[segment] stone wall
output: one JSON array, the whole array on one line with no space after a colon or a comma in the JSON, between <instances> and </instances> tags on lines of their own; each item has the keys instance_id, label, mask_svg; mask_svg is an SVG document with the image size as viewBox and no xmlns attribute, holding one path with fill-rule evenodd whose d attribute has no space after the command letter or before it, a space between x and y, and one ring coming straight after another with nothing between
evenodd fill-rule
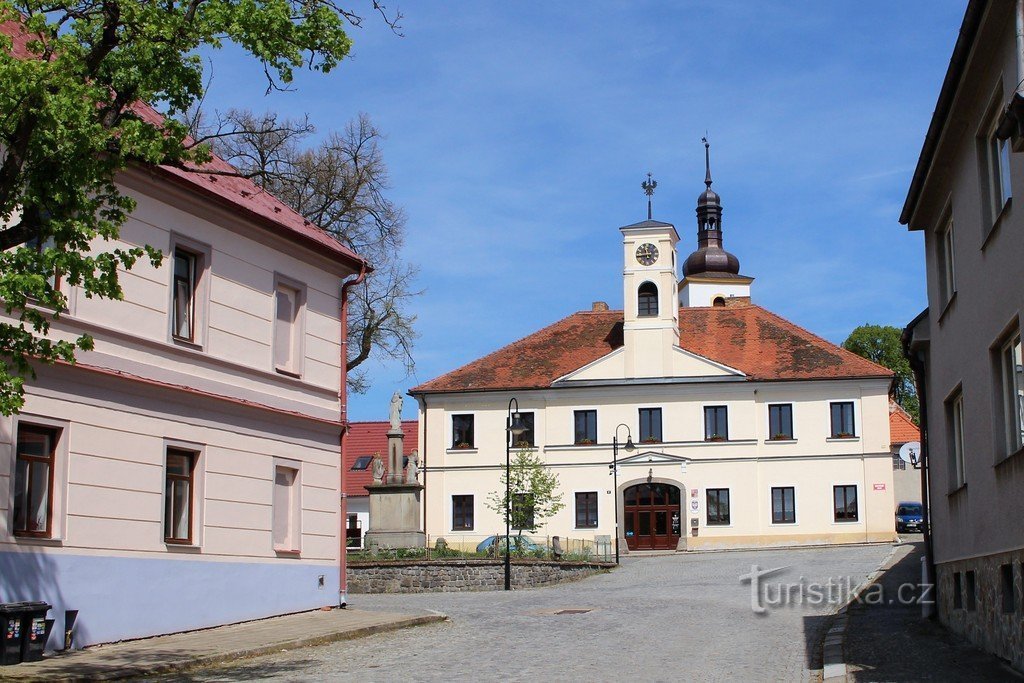
<instances>
[{"instance_id":1,"label":"stone wall","mask_svg":"<svg viewBox=\"0 0 1024 683\"><path fill-rule=\"evenodd\" d=\"M936 568L938 587L938 606L940 619L947 628L982 648L1010 662L1016 669L1024 671L1024 578L1024 548L1019 550L939 564ZM974 584L973 601L969 589L968 572L974 572ZM956 600L956 574L960 576L960 601ZM1003 575L1008 564L1010 582L1007 586Z\"/></svg>"},{"instance_id":2,"label":"stone wall","mask_svg":"<svg viewBox=\"0 0 1024 683\"><path fill-rule=\"evenodd\" d=\"M504 564L499 560L405 560L386 562L361 562L349 563L347 569L348 593L399 593L485 591L504 589ZM531 588L573 581L613 568L615 563L530 561L512 563L512 588Z\"/></svg>"}]
</instances>

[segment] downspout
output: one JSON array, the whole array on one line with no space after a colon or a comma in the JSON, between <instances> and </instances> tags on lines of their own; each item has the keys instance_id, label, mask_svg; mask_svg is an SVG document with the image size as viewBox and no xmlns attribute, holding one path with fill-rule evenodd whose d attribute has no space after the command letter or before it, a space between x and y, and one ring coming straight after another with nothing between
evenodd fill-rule
<instances>
[{"instance_id":1,"label":"downspout","mask_svg":"<svg viewBox=\"0 0 1024 683\"><path fill-rule=\"evenodd\" d=\"M1024 84L1024 0L1017 0L1016 4L1015 15L1016 49L1017 76L1018 80L1015 89L1016 94L1024 94L1022 87Z\"/></svg>"},{"instance_id":2,"label":"downspout","mask_svg":"<svg viewBox=\"0 0 1024 683\"><path fill-rule=\"evenodd\" d=\"M422 517L424 537L425 538L429 549L429 539L426 535L427 523L427 480L428 476L427 461L427 406L426 397L424 394L420 399L422 407L423 438L419 445L421 452L420 456L423 475L423 489L422 493L423 503L423 513Z\"/></svg>"},{"instance_id":3,"label":"downspout","mask_svg":"<svg viewBox=\"0 0 1024 683\"><path fill-rule=\"evenodd\" d=\"M938 585L936 579L933 546L931 535L930 502L930 456L928 424L927 380L926 366L923 355L911 349L913 333L912 328L913 322L903 330L901 338L904 356L907 358L915 379L919 402L919 423L921 450L920 457L922 503L922 527L925 558L926 583L932 585L932 608L926 612L930 618L934 618L936 613L935 607L938 603Z\"/></svg>"},{"instance_id":4,"label":"downspout","mask_svg":"<svg viewBox=\"0 0 1024 683\"><path fill-rule=\"evenodd\" d=\"M345 450L346 436L349 428L347 418L347 381L348 289L363 282L367 273L367 267L364 261L360 267L360 272L356 278L344 281L341 288L340 317L341 330L340 335L340 381L338 394L339 400L341 430L339 434L339 478L340 512L339 587L338 606L343 609L347 603L347 494L345 490Z\"/></svg>"}]
</instances>

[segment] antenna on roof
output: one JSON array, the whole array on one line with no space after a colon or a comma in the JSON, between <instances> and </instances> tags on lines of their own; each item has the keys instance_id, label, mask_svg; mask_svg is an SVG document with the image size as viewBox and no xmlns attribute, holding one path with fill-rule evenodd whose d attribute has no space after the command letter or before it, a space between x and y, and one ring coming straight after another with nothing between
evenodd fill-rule
<instances>
[{"instance_id":1,"label":"antenna on roof","mask_svg":"<svg viewBox=\"0 0 1024 683\"><path fill-rule=\"evenodd\" d=\"M646 181L642 182L641 186L648 198L648 220L652 220L652 198L657 185L657 181L652 179L652 174L648 172Z\"/></svg>"}]
</instances>

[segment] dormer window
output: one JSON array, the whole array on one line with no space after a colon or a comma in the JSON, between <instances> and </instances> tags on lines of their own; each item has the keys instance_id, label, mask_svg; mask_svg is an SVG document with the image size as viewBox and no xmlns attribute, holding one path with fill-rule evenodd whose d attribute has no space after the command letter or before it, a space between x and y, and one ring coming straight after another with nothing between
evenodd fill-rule
<instances>
[{"instance_id":1,"label":"dormer window","mask_svg":"<svg viewBox=\"0 0 1024 683\"><path fill-rule=\"evenodd\" d=\"M638 293L638 317L656 317L658 314L658 293L657 286L653 283L648 281L643 283L639 288Z\"/></svg>"}]
</instances>

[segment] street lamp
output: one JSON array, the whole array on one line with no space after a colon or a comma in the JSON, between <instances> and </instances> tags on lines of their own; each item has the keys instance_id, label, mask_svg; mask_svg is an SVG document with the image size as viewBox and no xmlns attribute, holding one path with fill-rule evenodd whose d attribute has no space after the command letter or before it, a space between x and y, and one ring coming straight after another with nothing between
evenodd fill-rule
<instances>
[{"instance_id":1,"label":"street lamp","mask_svg":"<svg viewBox=\"0 0 1024 683\"><path fill-rule=\"evenodd\" d=\"M509 402L506 430L507 434L506 445L506 539L504 575L504 589L507 591L511 590L510 539L511 510L512 512L511 493L510 454L512 443L527 430L526 426L519 411L518 401L513 397ZM511 409L515 403L515 412Z\"/></svg>"},{"instance_id":2,"label":"street lamp","mask_svg":"<svg viewBox=\"0 0 1024 683\"><path fill-rule=\"evenodd\" d=\"M634 451L635 447L632 441L629 426L621 422L616 428L613 438L613 462L611 467L614 481L613 486L614 496L613 500L615 512L615 560L618 565L620 560L619 553L619 516L618 507L619 497L617 483L617 464L618 442L617 438L618 432L621 427L626 427L627 431L627 439L624 449L628 452Z\"/></svg>"}]
</instances>

